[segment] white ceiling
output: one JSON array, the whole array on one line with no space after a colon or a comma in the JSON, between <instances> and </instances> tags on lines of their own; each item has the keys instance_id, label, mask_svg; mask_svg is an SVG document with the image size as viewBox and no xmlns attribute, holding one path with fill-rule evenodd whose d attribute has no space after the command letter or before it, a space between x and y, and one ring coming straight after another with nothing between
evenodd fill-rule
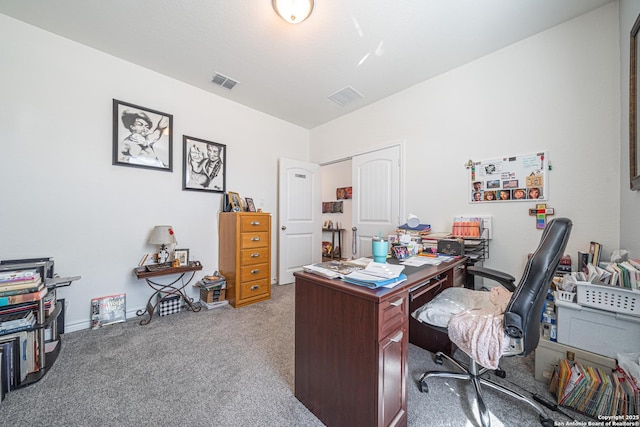
<instances>
[{"instance_id":1,"label":"white ceiling","mask_svg":"<svg viewBox=\"0 0 640 427\"><path fill-rule=\"evenodd\" d=\"M613 0L316 0L312 16L298 25L288 24L276 15L268 0L0 0L0 12L20 20L303 127L310 129L594 9ZM330 100L328 96L349 86L364 96L342 107ZM240 82L231 90L214 85L210 81L216 72Z\"/></svg>"}]
</instances>

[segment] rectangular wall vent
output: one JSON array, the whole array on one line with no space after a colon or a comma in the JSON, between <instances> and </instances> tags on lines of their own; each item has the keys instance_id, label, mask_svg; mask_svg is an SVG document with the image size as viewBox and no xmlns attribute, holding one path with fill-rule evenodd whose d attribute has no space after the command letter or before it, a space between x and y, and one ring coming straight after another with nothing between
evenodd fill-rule
<instances>
[{"instance_id":1,"label":"rectangular wall vent","mask_svg":"<svg viewBox=\"0 0 640 427\"><path fill-rule=\"evenodd\" d=\"M231 90L238 82L230 78L219 73L216 73L211 82L217 85L228 89Z\"/></svg>"},{"instance_id":2,"label":"rectangular wall vent","mask_svg":"<svg viewBox=\"0 0 640 427\"><path fill-rule=\"evenodd\" d=\"M352 88L353 87L348 86L333 94L329 96L331 100L344 107L347 104L363 97L359 92Z\"/></svg>"}]
</instances>

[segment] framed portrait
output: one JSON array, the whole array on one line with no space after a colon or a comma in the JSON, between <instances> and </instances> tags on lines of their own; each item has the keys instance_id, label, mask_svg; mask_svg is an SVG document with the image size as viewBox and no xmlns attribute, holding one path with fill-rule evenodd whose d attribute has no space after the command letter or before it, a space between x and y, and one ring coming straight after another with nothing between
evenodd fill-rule
<instances>
[{"instance_id":1,"label":"framed portrait","mask_svg":"<svg viewBox=\"0 0 640 427\"><path fill-rule=\"evenodd\" d=\"M173 156L173 116L169 114L113 99L113 145L112 164L117 165L153 169L172 172L173 168L172 160Z\"/></svg>"},{"instance_id":2,"label":"framed portrait","mask_svg":"<svg viewBox=\"0 0 640 427\"><path fill-rule=\"evenodd\" d=\"M322 213L332 213L332 209L333 203L331 202L322 202Z\"/></svg>"},{"instance_id":3,"label":"framed portrait","mask_svg":"<svg viewBox=\"0 0 640 427\"><path fill-rule=\"evenodd\" d=\"M629 149L630 171L630 189L634 191L640 191L640 157L638 149L640 136L638 129L640 122L640 111L638 104L640 86L639 82L640 78L640 74L637 67L640 62L638 58L640 55L640 40L639 36L640 24L640 14L636 19L631 31L630 48L630 64L629 109L629 130L630 138Z\"/></svg>"},{"instance_id":4,"label":"framed portrait","mask_svg":"<svg viewBox=\"0 0 640 427\"><path fill-rule=\"evenodd\" d=\"M184 135L183 138L183 190L204 191L219 193L224 193L226 190L226 145Z\"/></svg>"},{"instance_id":5,"label":"framed portrait","mask_svg":"<svg viewBox=\"0 0 640 427\"><path fill-rule=\"evenodd\" d=\"M189 249L175 249L174 254L174 260L176 260L180 262L180 266L184 266L188 265L189 259Z\"/></svg>"},{"instance_id":6,"label":"framed portrait","mask_svg":"<svg viewBox=\"0 0 640 427\"><path fill-rule=\"evenodd\" d=\"M248 212L256 212L256 210L253 199L251 198L245 198L246 204L246 208Z\"/></svg>"},{"instance_id":7,"label":"framed portrait","mask_svg":"<svg viewBox=\"0 0 640 427\"><path fill-rule=\"evenodd\" d=\"M241 211L243 211L242 200L239 194L235 192L228 192L229 203L230 203L232 211L236 212Z\"/></svg>"}]
</instances>

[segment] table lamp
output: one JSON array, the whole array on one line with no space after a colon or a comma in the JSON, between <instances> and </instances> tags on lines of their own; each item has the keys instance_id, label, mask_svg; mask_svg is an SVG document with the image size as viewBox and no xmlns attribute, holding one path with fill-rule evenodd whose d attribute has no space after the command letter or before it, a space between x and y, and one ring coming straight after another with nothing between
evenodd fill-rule
<instances>
[{"instance_id":1,"label":"table lamp","mask_svg":"<svg viewBox=\"0 0 640 427\"><path fill-rule=\"evenodd\" d=\"M154 244L161 245L160 250L158 253L158 262L162 264L166 263L169 257L169 253L167 249L167 245L176 244L177 242L172 226L164 225L155 226L148 240L148 244Z\"/></svg>"}]
</instances>

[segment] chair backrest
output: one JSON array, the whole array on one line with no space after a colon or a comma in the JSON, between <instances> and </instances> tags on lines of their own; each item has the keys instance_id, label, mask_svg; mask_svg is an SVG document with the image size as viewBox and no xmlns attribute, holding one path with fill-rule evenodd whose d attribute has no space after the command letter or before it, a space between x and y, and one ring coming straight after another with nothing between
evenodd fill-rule
<instances>
[{"instance_id":1,"label":"chair backrest","mask_svg":"<svg viewBox=\"0 0 640 427\"><path fill-rule=\"evenodd\" d=\"M552 280L560 260L564 253L571 232L572 222L566 218L556 218L547 223L536 251L529 258L519 283L511 298L504 314L504 321L505 333L514 338L522 338L524 350L521 354L526 355L537 347L540 335L540 320L545 299Z\"/></svg>"}]
</instances>

